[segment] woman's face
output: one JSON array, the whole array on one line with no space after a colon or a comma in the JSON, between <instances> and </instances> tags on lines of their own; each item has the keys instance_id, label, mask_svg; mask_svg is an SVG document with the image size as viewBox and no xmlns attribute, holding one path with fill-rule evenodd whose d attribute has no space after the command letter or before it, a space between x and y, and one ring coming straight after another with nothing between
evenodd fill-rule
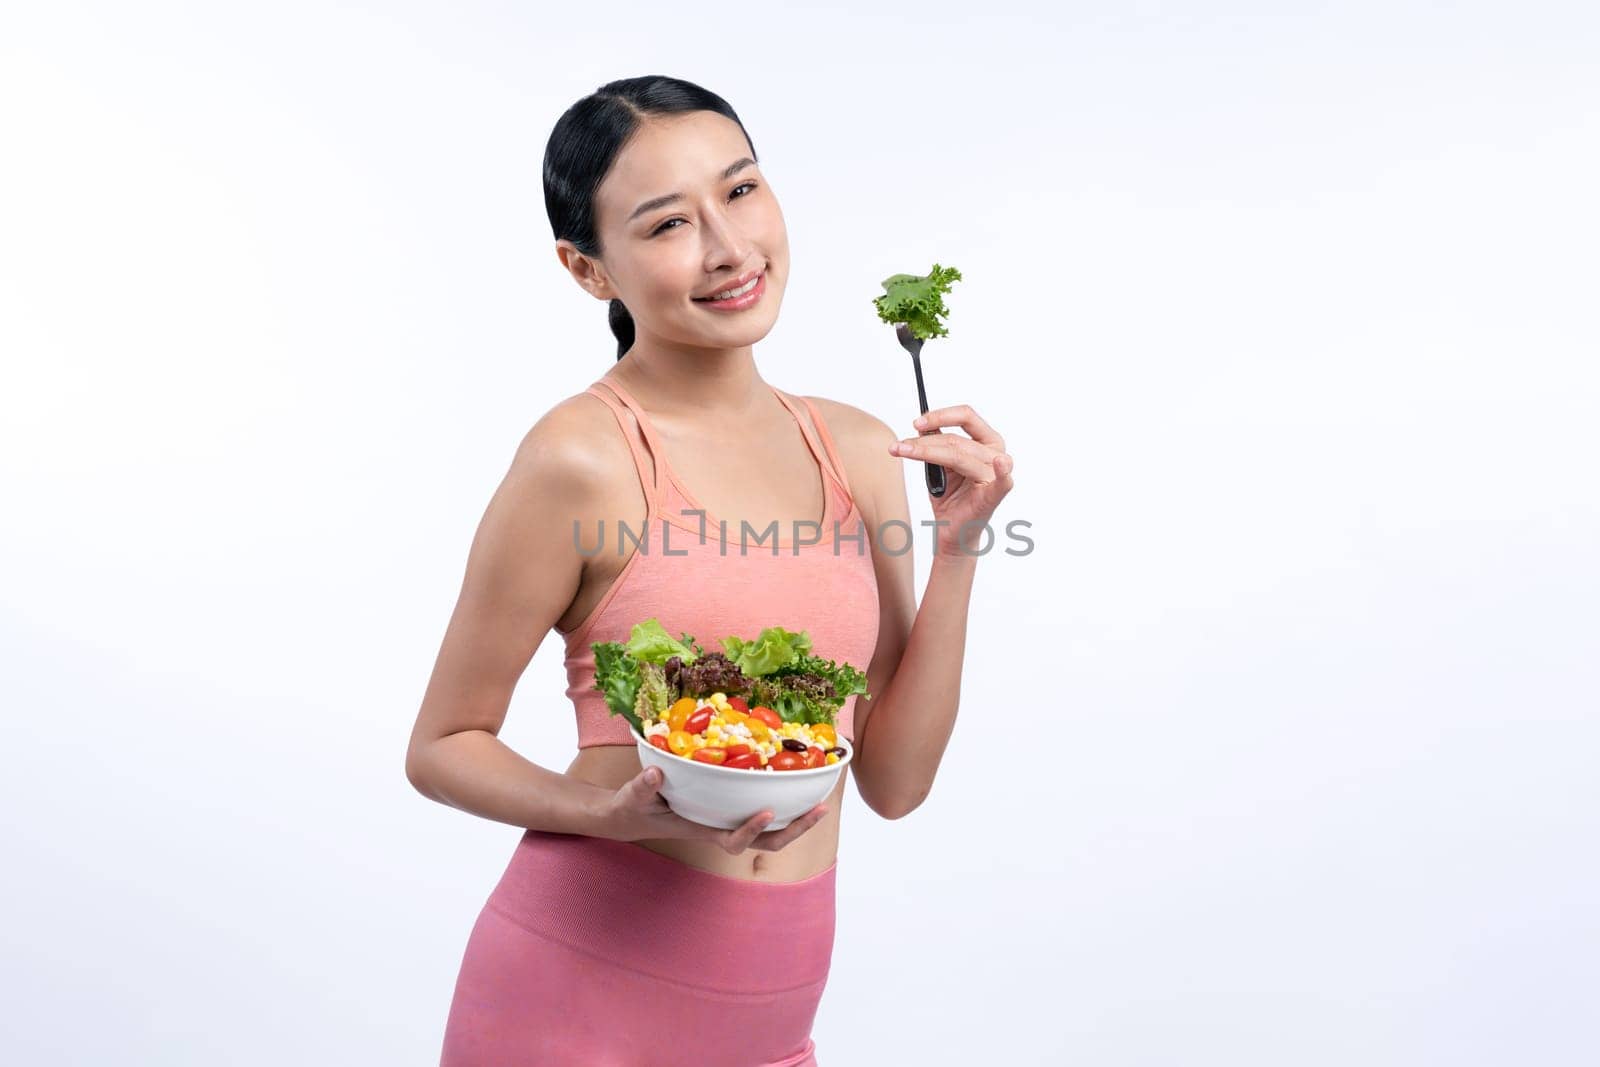
<instances>
[{"instance_id":1,"label":"woman's face","mask_svg":"<svg viewBox=\"0 0 1600 1067\"><path fill-rule=\"evenodd\" d=\"M597 228L603 253L590 275L578 278L596 297L621 299L634 319L637 332L679 344L717 349L747 346L764 337L775 323L787 276L788 250L786 226L776 198L737 123L712 111L648 116L597 189ZM710 307L695 298L726 290L752 273L761 272L756 303L737 311ZM675 193L677 199L638 209Z\"/></svg>"}]
</instances>

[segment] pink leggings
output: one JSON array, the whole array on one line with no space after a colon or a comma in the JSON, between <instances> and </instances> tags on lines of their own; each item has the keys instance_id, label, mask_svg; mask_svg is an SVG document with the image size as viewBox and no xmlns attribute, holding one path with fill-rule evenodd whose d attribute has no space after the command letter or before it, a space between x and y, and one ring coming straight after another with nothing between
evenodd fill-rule
<instances>
[{"instance_id":1,"label":"pink leggings","mask_svg":"<svg viewBox=\"0 0 1600 1067\"><path fill-rule=\"evenodd\" d=\"M451 1003L440 1067L478 1067L543 1064L594 1067L816 1067L815 1046L810 1033L829 972L834 937L836 864L795 883L753 881L702 870L629 841L530 830L525 833L471 931Z\"/></svg>"}]
</instances>

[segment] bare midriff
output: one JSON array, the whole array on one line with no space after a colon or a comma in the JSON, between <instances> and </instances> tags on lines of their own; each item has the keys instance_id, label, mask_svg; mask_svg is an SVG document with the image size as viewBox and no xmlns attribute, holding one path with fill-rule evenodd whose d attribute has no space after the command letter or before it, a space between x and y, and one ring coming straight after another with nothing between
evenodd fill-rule
<instances>
[{"instance_id":1,"label":"bare midriff","mask_svg":"<svg viewBox=\"0 0 1600 1067\"><path fill-rule=\"evenodd\" d=\"M750 848L735 856L714 842L675 838L648 838L635 841L639 845L693 867L730 877L771 882L798 881L822 872L836 860L842 804L848 769L824 802L828 809L822 820L780 850L772 851ZM600 745L581 748L566 773L588 783L611 790L619 789L643 769L635 748L627 745Z\"/></svg>"}]
</instances>

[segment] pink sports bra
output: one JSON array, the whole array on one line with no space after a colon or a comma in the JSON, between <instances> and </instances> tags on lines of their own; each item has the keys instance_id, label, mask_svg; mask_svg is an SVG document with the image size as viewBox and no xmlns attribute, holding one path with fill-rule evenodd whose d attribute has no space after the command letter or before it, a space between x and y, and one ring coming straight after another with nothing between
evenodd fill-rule
<instances>
[{"instance_id":1,"label":"pink sports bra","mask_svg":"<svg viewBox=\"0 0 1600 1067\"><path fill-rule=\"evenodd\" d=\"M565 635L567 692L576 710L579 747L635 744L625 719L612 713L595 685L593 642L628 641L633 624L654 617L675 637L687 632L707 651L721 651L724 636L755 639L768 625L811 634L813 655L867 669L876 646L879 624L878 590L868 528L853 499L831 434L811 401L800 397L817 428L814 435L791 397L768 385L795 419L821 470L825 502L823 522L777 523L776 534L705 514L702 527L701 507L667 463L661 441L645 412L619 383L605 378L586 389L610 407L630 447L648 506L642 530L629 525L626 537L613 521L604 524L602 551L631 553L616 579L586 618ZM838 732L853 743L853 712L858 696L850 696L835 717ZM594 553L593 531L584 531L583 550Z\"/></svg>"}]
</instances>

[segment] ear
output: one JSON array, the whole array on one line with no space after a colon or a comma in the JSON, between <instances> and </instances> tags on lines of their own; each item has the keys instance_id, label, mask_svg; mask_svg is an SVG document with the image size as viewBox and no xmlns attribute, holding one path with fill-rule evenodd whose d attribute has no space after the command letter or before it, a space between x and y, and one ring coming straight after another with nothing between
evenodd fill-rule
<instances>
[{"instance_id":1,"label":"ear","mask_svg":"<svg viewBox=\"0 0 1600 1067\"><path fill-rule=\"evenodd\" d=\"M577 249L570 241L560 240L555 247L558 259L582 288L599 300L608 301L616 296L600 263Z\"/></svg>"}]
</instances>

